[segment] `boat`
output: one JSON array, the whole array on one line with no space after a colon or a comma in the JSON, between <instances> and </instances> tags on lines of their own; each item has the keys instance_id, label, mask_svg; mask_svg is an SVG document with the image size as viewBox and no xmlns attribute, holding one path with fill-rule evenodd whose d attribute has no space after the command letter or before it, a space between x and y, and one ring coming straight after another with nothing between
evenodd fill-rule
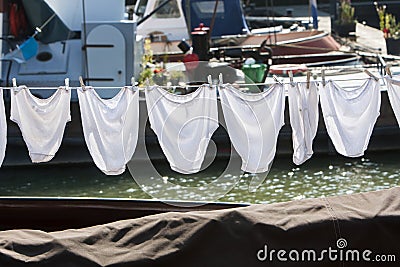
<instances>
[{"instance_id":1,"label":"boat","mask_svg":"<svg viewBox=\"0 0 400 267\"><path fill-rule=\"evenodd\" d=\"M49 202L45 200L26 200L0 199L0 224L2 228L0 235L3 240L0 246L0 265L5 266L25 266L29 263L39 266L77 267L86 266L186 266L191 262L196 266L282 266L282 260L286 265L315 266L324 266L333 267L343 264L359 267L369 265L377 259L385 259L385 266L396 266L399 255L397 248L399 236L400 213L397 200L400 192L400 188L396 187L391 189L343 196L299 200L281 203L253 205L228 209L162 213L136 218L130 206L123 202L96 202L96 207L90 206L90 201L81 201L82 209L69 209L62 200ZM128 219L116 221L109 221L108 216L126 217ZM90 227L76 229L75 225L89 225ZM61 224L50 227L55 221Z\"/></svg>"},{"instance_id":2,"label":"boat","mask_svg":"<svg viewBox=\"0 0 400 267\"><path fill-rule=\"evenodd\" d=\"M210 31L210 57L220 58L222 54L226 55L234 51L244 57L249 50L259 52L254 55L258 59L266 61L266 55L274 61L275 57L291 55L304 55L303 62L308 60L306 55L326 53L325 57L330 57L329 52L338 51L341 46L327 32L315 30L292 31L283 29L281 25L252 31L248 27L239 0L223 0L217 1L195 0L185 1L171 0L158 11L157 7L160 1L154 0L138 1L135 8L138 21L138 33L151 39L151 49L157 60L175 62L184 60L185 52L178 47L182 40L190 39L190 31ZM168 17L165 12L170 12ZM333 55L331 60L335 60Z\"/></svg>"}]
</instances>

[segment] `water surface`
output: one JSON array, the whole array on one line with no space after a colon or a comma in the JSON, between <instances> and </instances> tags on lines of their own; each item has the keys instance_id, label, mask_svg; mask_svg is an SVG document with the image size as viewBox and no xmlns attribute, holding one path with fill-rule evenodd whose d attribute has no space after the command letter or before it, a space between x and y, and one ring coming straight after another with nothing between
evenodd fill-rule
<instances>
[{"instance_id":1,"label":"water surface","mask_svg":"<svg viewBox=\"0 0 400 267\"><path fill-rule=\"evenodd\" d=\"M254 192L249 192L249 185L252 175L244 175L232 190L218 201L233 202L262 203L269 203L287 201L298 199L350 194L384 189L400 185L400 180L398 152L382 153L368 154L361 158L354 159L337 156L315 156L303 165L299 166L294 165L289 157L277 157L274 162L265 182ZM8 167L0 168L0 196L29 196L52 197L86 197L147 199L151 197L138 186L128 171L119 176L106 176L93 165L56 166ZM160 166L165 169L163 178L183 186L202 187L213 181L219 174L217 168L212 168L195 175L180 175L168 170L167 166ZM176 198L175 192L171 189L171 198ZM228 173L227 177L231 176L233 181L235 177ZM145 179L155 179L150 176Z\"/></svg>"}]
</instances>

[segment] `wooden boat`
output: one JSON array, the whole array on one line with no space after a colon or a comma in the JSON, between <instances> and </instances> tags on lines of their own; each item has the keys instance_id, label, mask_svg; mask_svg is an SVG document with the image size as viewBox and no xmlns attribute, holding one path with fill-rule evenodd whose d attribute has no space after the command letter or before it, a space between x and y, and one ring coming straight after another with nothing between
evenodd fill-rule
<instances>
[{"instance_id":1,"label":"wooden boat","mask_svg":"<svg viewBox=\"0 0 400 267\"><path fill-rule=\"evenodd\" d=\"M187 3L175 0L170 2L165 9L173 17L157 16L157 11L154 16L150 16L155 8L155 4L154 0L149 0L145 6L143 2L138 3L136 7L137 13L141 13L147 20L140 21L138 27L138 33L147 36L151 36L152 42L150 46L154 56L161 61L167 61L172 62L183 61L184 53L177 47L183 37L186 40L190 38L187 33L187 28L190 31L201 23L207 26L213 25L212 29L209 29L211 37L210 40L210 53L218 57L219 51L237 50L235 51L254 49L262 53L267 51L273 56L317 54L339 50L340 46L327 32L314 30L284 32L281 27L279 32L275 31L271 32L271 27L265 34L255 33L248 29L241 7L240 1L224 0L218 1L219 8L214 21L212 21L209 10L213 10L215 4L213 1L195 0L190 0L190 12L184 9ZM155 30L158 25L162 25L160 30ZM307 63L307 56L303 60ZM256 32L261 32L258 28ZM273 29L280 28L275 26ZM189 25L186 22L190 20ZM201 31L206 28L200 28Z\"/></svg>"}]
</instances>

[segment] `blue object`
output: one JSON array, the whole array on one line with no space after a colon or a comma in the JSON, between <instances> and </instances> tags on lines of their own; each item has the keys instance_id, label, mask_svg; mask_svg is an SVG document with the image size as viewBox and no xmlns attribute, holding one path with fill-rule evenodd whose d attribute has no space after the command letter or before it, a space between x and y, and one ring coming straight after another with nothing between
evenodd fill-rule
<instances>
[{"instance_id":1,"label":"blue object","mask_svg":"<svg viewBox=\"0 0 400 267\"><path fill-rule=\"evenodd\" d=\"M318 17L317 4L317 0L310 0L311 9L311 13L313 20L313 27L314 29L318 29Z\"/></svg>"},{"instance_id":2,"label":"blue object","mask_svg":"<svg viewBox=\"0 0 400 267\"><path fill-rule=\"evenodd\" d=\"M224 35L231 35L246 34L250 32L246 23L240 0L219 0L218 3L215 21L211 36L214 37L220 37ZM182 0L182 6L186 19L188 16L186 8L186 2L190 3L190 31L199 26L200 23L204 23L205 26L210 27L214 11L216 0Z\"/></svg>"},{"instance_id":3,"label":"blue object","mask_svg":"<svg viewBox=\"0 0 400 267\"><path fill-rule=\"evenodd\" d=\"M21 51L23 56L26 61L33 57L37 55L39 45L38 44L34 37L30 37L24 43L23 42L19 48Z\"/></svg>"}]
</instances>

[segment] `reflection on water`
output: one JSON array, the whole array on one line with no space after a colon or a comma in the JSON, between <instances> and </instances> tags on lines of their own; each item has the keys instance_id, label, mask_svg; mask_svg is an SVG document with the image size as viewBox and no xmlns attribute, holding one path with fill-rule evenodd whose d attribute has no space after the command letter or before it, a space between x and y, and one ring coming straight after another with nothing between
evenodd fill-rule
<instances>
[{"instance_id":1,"label":"reflection on water","mask_svg":"<svg viewBox=\"0 0 400 267\"><path fill-rule=\"evenodd\" d=\"M362 158L352 159L335 156L315 156L305 164L301 166L295 166L288 157L278 158L276 159L266 180L255 192L249 192L249 185L253 175L244 175L237 185L219 201L232 202L267 203L286 201L297 199L348 194L389 188L400 184L400 174L398 170L400 166L396 152L380 154L370 154ZM119 176L107 176L98 171L95 166L89 165L61 167L34 166L27 168L0 168L0 196L40 196L63 197L94 197L117 198L137 198L142 199L151 197L144 192L140 188L134 181L128 171ZM162 178L179 185L201 187L214 180L218 174L213 170L209 170L196 175L178 175L167 170ZM148 179L155 179L149 176Z\"/></svg>"}]
</instances>

